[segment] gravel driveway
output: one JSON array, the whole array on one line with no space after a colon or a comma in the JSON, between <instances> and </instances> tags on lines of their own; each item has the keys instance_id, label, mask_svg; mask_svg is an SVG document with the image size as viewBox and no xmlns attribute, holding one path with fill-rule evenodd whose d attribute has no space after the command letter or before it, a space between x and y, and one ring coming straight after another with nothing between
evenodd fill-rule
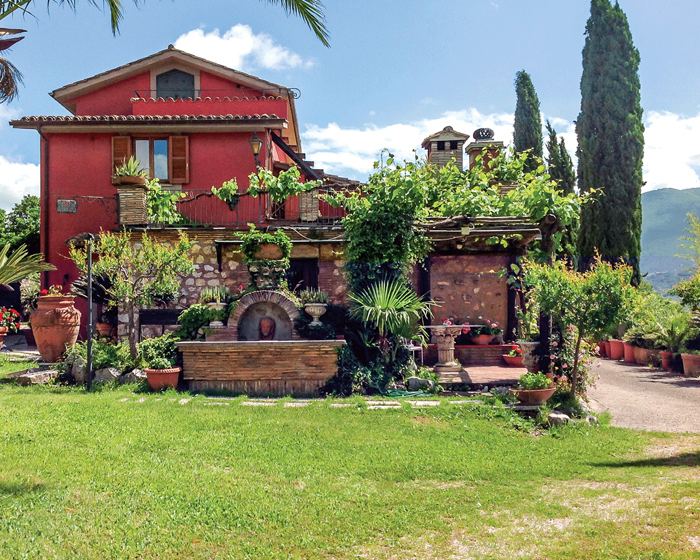
<instances>
[{"instance_id":1,"label":"gravel driveway","mask_svg":"<svg viewBox=\"0 0 700 560\"><path fill-rule=\"evenodd\" d=\"M682 374L601 359L601 367L593 367L600 375L596 388L589 390L588 394L591 400L591 408L596 412L608 411L612 414L612 426L650 431L681 432L700 433L700 379L685 378Z\"/></svg>"}]
</instances>

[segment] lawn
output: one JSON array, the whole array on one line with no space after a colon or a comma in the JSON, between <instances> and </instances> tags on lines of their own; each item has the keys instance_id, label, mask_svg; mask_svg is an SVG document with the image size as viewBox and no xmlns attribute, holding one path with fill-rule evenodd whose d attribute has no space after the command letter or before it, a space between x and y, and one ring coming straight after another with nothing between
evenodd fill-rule
<instances>
[{"instance_id":1,"label":"lawn","mask_svg":"<svg viewBox=\"0 0 700 560\"><path fill-rule=\"evenodd\" d=\"M177 393L141 394L122 389L91 393L63 388L26 388L0 383L0 558L247 558L350 559L579 558L583 559L698 558L700 547L700 437L694 436L647 434L603 426L579 426L550 433L534 431L510 412L443 400L439 406L414 408L407 404L396 410L368 410L363 399L344 401L352 406L335 409L328 400L302 407L284 407L284 399L271 407L244 406L241 399L214 399Z\"/></svg>"}]
</instances>

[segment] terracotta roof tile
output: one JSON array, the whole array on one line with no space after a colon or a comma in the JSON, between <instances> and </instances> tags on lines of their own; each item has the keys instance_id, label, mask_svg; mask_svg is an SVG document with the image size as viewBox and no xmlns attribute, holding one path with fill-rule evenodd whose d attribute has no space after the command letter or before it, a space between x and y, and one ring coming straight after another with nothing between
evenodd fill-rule
<instances>
[{"instance_id":1,"label":"terracotta roof tile","mask_svg":"<svg viewBox=\"0 0 700 560\"><path fill-rule=\"evenodd\" d=\"M123 115L49 116L25 116L18 120L11 121L11 126L19 126L32 123L51 124L68 123L103 123L115 124L124 123L170 123L217 122L221 123L240 122L259 120L285 120L273 114L236 115L229 114L225 115Z\"/></svg>"}]
</instances>

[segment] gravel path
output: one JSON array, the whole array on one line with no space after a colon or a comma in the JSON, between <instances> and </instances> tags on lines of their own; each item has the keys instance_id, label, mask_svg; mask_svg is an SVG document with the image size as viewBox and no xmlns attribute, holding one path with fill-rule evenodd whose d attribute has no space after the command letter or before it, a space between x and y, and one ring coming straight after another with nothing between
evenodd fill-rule
<instances>
[{"instance_id":1,"label":"gravel path","mask_svg":"<svg viewBox=\"0 0 700 560\"><path fill-rule=\"evenodd\" d=\"M700 379L685 378L682 374L601 359L601 366L595 369L600 375L596 388L589 390L588 394L591 399L591 407L596 412L610 411L612 417L612 426L650 431L681 432L700 433Z\"/></svg>"}]
</instances>

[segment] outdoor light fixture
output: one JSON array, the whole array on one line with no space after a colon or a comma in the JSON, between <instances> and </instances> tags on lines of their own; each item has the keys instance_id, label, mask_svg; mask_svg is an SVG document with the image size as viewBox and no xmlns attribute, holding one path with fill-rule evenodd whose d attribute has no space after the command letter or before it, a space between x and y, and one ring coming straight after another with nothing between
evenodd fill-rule
<instances>
[{"instance_id":1,"label":"outdoor light fixture","mask_svg":"<svg viewBox=\"0 0 700 560\"><path fill-rule=\"evenodd\" d=\"M262 144L262 140L257 136L256 132L253 137L249 141L250 146L254 156L256 165L256 169L259 165L258 158L261 150Z\"/></svg>"}]
</instances>

